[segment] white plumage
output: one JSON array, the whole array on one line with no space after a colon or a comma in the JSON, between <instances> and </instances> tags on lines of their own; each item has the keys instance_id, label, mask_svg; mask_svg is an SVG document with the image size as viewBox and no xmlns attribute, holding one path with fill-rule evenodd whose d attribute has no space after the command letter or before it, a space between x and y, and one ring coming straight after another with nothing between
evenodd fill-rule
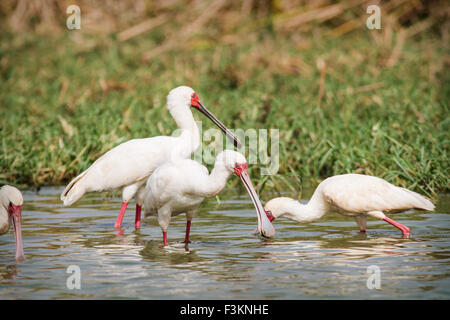
<instances>
[{"instance_id":1,"label":"white plumage","mask_svg":"<svg viewBox=\"0 0 450 320\"><path fill-rule=\"evenodd\" d=\"M167 98L167 107L181 130L181 135L177 137L162 136L140 139L134 139L121 144L112 149L99 158L85 171L72 180L61 194L61 199L67 207L80 199L87 192L99 192L123 188L122 196L123 202L121 210L115 224L116 229L120 227L128 202L133 199L138 191L157 167L166 162L188 158L198 147L200 143L200 136L198 128L190 109L191 106L196 108L214 122L226 134L234 140L235 144L239 144L238 139L218 120L203 106L194 91L188 87L182 86L171 90ZM135 227L140 228L140 215L142 203L136 200L136 214Z\"/></svg>"},{"instance_id":2,"label":"white plumage","mask_svg":"<svg viewBox=\"0 0 450 320\"><path fill-rule=\"evenodd\" d=\"M24 258L23 244L22 240L21 221L21 212L23 204L23 198L21 192L16 188L12 186L6 185L0 188L0 234L4 234L8 232L8 231L12 223L16 242L16 259L20 260Z\"/></svg>"},{"instance_id":3,"label":"white plumage","mask_svg":"<svg viewBox=\"0 0 450 320\"><path fill-rule=\"evenodd\" d=\"M387 217L384 213L393 213L405 211L410 209L429 210L434 210L434 205L429 199L417 193L404 188L395 186L380 178L372 176L357 174L344 174L328 178L320 183L309 202L305 205L292 199L283 197L270 200L264 206L270 220L282 216L300 222L311 222L319 219L326 214L332 212L337 212L343 215L354 217L361 231L365 233L367 216L383 220L400 229L405 237L409 236L410 232L409 228Z\"/></svg>"},{"instance_id":4,"label":"white plumage","mask_svg":"<svg viewBox=\"0 0 450 320\"><path fill-rule=\"evenodd\" d=\"M214 197L223 189L230 175L236 173L241 179L248 191L253 201L258 214L258 224L260 233L268 237L272 237L275 231L264 213L262 205L252 185L248 175L245 157L240 153L230 150L225 150L217 156L214 168L209 175L207 168L199 163L190 159L178 160L163 165L157 168L148 180L145 189L139 192L137 198L143 199L145 215L157 215L159 223L163 232L164 245L167 245L167 230L171 217L186 212L187 222L185 243L189 241L190 222L195 210L206 197Z\"/></svg>"}]
</instances>

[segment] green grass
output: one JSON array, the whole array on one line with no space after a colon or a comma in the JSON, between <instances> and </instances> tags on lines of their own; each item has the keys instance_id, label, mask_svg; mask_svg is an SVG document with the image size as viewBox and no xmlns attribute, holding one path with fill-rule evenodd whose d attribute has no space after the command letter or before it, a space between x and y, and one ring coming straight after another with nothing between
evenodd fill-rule
<instances>
[{"instance_id":1,"label":"green grass","mask_svg":"<svg viewBox=\"0 0 450 320\"><path fill-rule=\"evenodd\" d=\"M184 49L163 53L145 64L138 57L158 43L161 36L156 32L120 44L113 38L87 38L78 43L70 39L70 31L58 38L3 33L0 37L0 183L34 186L63 184L85 169L103 153L122 142L134 138L171 134L176 126L165 107L165 97L171 88L181 85L188 85L194 88L204 103L230 128L275 128L280 130L280 168L277 176L260 176L256 166L251 166L251 173L260 190L301 189L302 183L314 184L327 176L352 172L379 176L393 183L430 195L449 191L449 146L448 73L441 69L446 52L432 35L423 35L417 39L407 39L396 64L391 67L384 66L395 43L378 46L366 29L337 39L316 36L301 46L286 38L268 32L234 44L222 44L212 40L192 41ZM323 94L319 100L320 72L316 66L319 56L326 62L325 84ZM211 123L203 121L204 129L214 127Z\"/></svg>"}]
</instances>

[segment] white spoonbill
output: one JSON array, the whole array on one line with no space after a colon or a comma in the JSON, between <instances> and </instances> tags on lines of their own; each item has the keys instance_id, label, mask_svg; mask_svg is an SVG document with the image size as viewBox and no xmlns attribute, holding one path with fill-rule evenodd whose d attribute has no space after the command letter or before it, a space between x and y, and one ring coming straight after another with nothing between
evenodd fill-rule
<instances>
[{"instance_id":1,"label":"white spoonbill","mask_svg":"<svg viewBox=\"0 0 450 320\"><path fill-rule=\"evenodd\" d=\"M200 143L200 136L198 127L190 110L191 106L197 109L211 120L229 137L234 140L235 146L241 146L238 138L233 134L202 104L193 89L185 86L172 89L167 97L167 106L172 116L181 130L181 135L177 137L161 136L130 140L117 146L106 153L98 159L85 171L72 180L61 194L61 199L67 207L75 202L88 192L100 192L119 188L123 188L122 195L123 203L115 224L115 228L120 228L125 211L129 201L134 198L138 190L145 184L146 180L159 165L171 160L189 158L198 147ZM136 202L136 208L135 227L139 229L142 203Z\"/></svg>"},{"instance_id":2,"label":"white spoonbill","mask_svg":"<svg viewBox=\"0 0 450 320\"><path fill-rule=\"evenodd\" d=\"M149 178L146 187L138 193L137 198L144 198L144 210L146 216L157 215L159 223L163 233L164 246L167 246L167 230L171 217L182 213L186 213L187 222L185 242L188 243L191 223L195 210L205 198L214 197L223 189L230 175L234 173L241 179L249 194L257 211L258 221L258 230L263 236L270 237L274 235L275 231L265 213L262 205L255 191L248 173L246 159L242 154L231 150L225 150L218 155L213 169L209 175L207 168L199 163L190 159L178 160L163 165L157 168Z\"/></svg>"},{"instance_id":3,"label":"white spoonbill","mask_svg":"<svg viewBox=\"0 0 450 320\"><path fill-rule=\"evenodd\" d=\"M19 260L25 258L24 254L22 238L21 225L21 212L23 204L23 198L21 192L16 188L12 186L6 185L0 189L0 234L4 234L8 232L12 220L13 227L16 243L16 259Z\"/></svg>"},{"instance_id":4,"label":"white spoonbill","mask_svg":"<svg viewBox=\"0 0 450 320\"><path fill-rule=\"evenodd\" d=\"M415 209L432 211L436 207L429 199L417 193L404 188L395 186L380 178L368 175L354 174L344 174L327 178L320 183L309 202L305 205L287 197L274 198L265 204L266 213L270 221L281 216L300 222L305 223L318 220L326 214L332 212L336 212L346 216L354 217L362 233L366 231L366 220L367 216L386 221L401 230L404 237L409 237L410 232L409 228L387 217L384 213L391 213L402 212L411 209Z\"/></svg>"}]
</instances>

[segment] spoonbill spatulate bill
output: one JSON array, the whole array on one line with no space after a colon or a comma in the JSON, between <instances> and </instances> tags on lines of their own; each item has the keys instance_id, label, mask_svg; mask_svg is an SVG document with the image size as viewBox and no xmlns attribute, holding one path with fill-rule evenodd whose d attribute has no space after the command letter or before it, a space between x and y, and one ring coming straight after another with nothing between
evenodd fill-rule
<instances>
[{"instance_id":1,"label":"spoonbill spatulate bill","mask_svg":"<svg viewBox=\"0 0 450 320\"><path fill-rule=\"evenodd\" d=\"M164 246L167 246L167 230L172 217L185 212L187 220L185 242L188 243L191 223L195 210L205 198L214 197L223 189L230 175L234 173L240 178L248 192L256 209L258 221L258 230L264 237L273 237L275 230L267 217L249 176L245 157L240 153L230 150L225 150L218 154L213 169L209 175L207 168L199 163L190 159L176 160L158 167L150 177L145 188L138 193L137 198L142 198L144 203L144 211L146 216L157 215L159 224L163 233Z\"/></svg>"},{"instance_id":2,"label":"spoonbill spatulate bill","mask_svg":"<svg viewBox=\"0 0 450 320\"><path fill-rule=\"evenodd\" d=\"M303 223L316 221L331 212L336 212L346 216L354 217L361 232L366 232L366 220L368 216L385 221L401 230L404 238L410 237L410 229L385 215L387 213L395 213L413 209L432 211L436 207L429 199L417 193L404 188L395 186L380 178L372 176L357 174L344 174L327 178L319 184L308 204L302 204L295 200L286 197L274 198L265 204L266 213L270 221L279 217L285 217Z\"/></svg>"},{"instance_id":3,"label":"spoonbill spatulate bill","mask_svg":"<svg viewBox=\"0 0 450 320\"><path fill-rule=\"evenodd\" d=\"M198 127L191 111L190 107L197 109L215 124L230 138L234 141L235 146L240 147L240 143L237 137L210 112L200 101L193 89L185 86L172 89L167 97L167 106L172 116L181 130L181 134L177 137L163 136L131 140L123 143L110 150L94 162L89 168L72 180L61 194L61 199L66 207L71 205L81 198L85 193L107 191L122 188L122 206L115 224L115 228L120 228L125 211L130 200L134 198L140 188L144 186L147 179L159 165L172 160L189 158L200 144L200 135ZM140 228L141 211L142 203L136 200L136 208L135 227Z\"/></svg>"},{"instance_id":4,"label":"spoonbill spatulate bill","mask_svg":"<svg viewBox=\"0 0 450 320\"><path fill-rule=\"evenodd\" d=\"M0 234L4 234L8 232L8 231L12 223L14 232L16 244L16 259L21 260L25 258L24 254L22 238L21 221L21 214L23 203L23 198L21 192L16 188L12 186L6 185L0 189Z\"/></svg>"}]
</instances>

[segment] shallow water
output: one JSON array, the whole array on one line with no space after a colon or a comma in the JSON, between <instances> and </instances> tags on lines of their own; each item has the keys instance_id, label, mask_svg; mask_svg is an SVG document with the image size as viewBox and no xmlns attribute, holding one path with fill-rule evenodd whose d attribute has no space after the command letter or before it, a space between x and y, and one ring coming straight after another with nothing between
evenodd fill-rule
<instances>
[{"instance_id":1,"label":"shallow water","mask_svg":"<svg viewBox=\"0 0 450 320\"><path fill-rule=\"evenodd\" d=\"M354 219L332 214L319 222L303 225L284 219L275 220L276 235L270 241L251 234L256 225L256 214L249 198L242 189L241 195L221 193L220 205L215 199L206 199L192 221L190 250L184 248L185 215L174 216L168 231L169 247L162 248L162 233L155 218L144 218L140 231L134 231L134 209L131 204L124 218L123 235L119 236L113 226L122 201L117 197L109 198L102 194L93 194L85 197L75 207L63 208L58 197L63 188L44 188L38 192L24 192L25 200L22 225L26 260L18 264L14 260L15 244L12 230L0 239L0 299L67 299L76 298L99 299L342 299L450 299L450 196L442 196L437 204L436 212L408 212L394 215L394 219L411 228L411 239L402 239L400 231L384 222L368 220L368 234L360 234ZM79 266L81 273L80 289L69 289L66 283L71 274L66 271L71 264ZM368 266L378 266L380 271L380 289L368 289Z\"/></svg>"}]
</instances>

